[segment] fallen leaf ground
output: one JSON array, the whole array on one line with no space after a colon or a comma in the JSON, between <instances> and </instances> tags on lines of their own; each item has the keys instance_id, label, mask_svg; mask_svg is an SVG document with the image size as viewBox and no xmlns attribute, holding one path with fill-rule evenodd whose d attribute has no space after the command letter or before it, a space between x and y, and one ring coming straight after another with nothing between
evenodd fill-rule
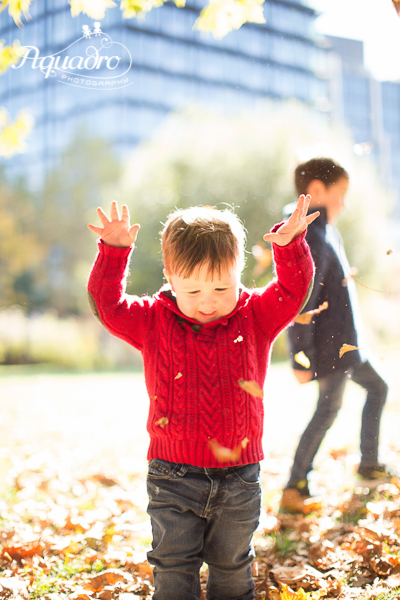
<instances>
[{"instance_id":1,"label":"fallen leaf ground","mask_svg":"<svg viewBox=\"0 0 400 600\"><path fill-rule=\"evenodd\" d=\"M153 592L151 570L145 555L151 543L151 531L146 509L145 479L147 435L144 429L147 408L142 374L77 375L73 376L7 370L0 372L1 407L0 440L0 598L43 598L53 600L60 598L113 600L150 599ZM312 504L310 515L292 516L279 513L280 494L286 480L296 442L312 412L315 397L313 387L299 386L290 379L286 364L273 367L266 390L267 414L264 445L266 457L262 464L263 492L262 520L255 537L256 558L253 568L257 599L307 600L324 598L393 600L400 598L400 485L398 480L371 488L356 479L358 431L363 395L350 383L341 414L326 439L311 480L312 492L321 496L321 503ZM382 452L384 460L394 467L400 465L400 404L398 394L397 361L392 360L392 390L382 426ZM205 566L202 572L203 589L208 576Z\"/></svg>"}]
</instances>

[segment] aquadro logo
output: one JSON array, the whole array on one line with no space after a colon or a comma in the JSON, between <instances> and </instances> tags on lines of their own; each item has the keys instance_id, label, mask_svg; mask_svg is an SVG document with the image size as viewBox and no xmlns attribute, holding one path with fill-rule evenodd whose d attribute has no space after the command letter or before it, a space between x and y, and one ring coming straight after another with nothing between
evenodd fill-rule
<instances>
[{"instance_id":1,"label":"aquadro logo","mask_svg":"<svg viewBox=\"0 0 400 600\"><path fill-rule=\"evenodd\" d=\"M70 86L100 90L108 90L126 87L132 83L128 74L132 64L132 58L128 49L121 43L112 41L111 37L101 31L100 22L95 22L92 31L88 25L83 25L83 35L66 48L52 55L40 56L40 50L35 46L24 46L20 51L22 60L16 65L11 66L16 70L30 65L32 69L39 69L46 79L54 78L59 82Z\"/></svg>"}]
</instances>

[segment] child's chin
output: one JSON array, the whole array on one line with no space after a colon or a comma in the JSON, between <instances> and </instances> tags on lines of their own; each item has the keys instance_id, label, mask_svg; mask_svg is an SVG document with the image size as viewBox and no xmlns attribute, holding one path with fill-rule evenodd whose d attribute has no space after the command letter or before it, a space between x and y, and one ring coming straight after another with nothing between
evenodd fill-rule
<instances>
[{"instance_id":1,"label":"child's chin","mask_svg":"<svg viewBox=\"0 0 400 600\"><path fill-rule=\"evenodd\" d=\"M214 313L207 314L203 314L203 313L198 314L197 320L202 323L207 323L215 320L218 318L218 314L216 310Z\"/></svg>"}]
</instances>

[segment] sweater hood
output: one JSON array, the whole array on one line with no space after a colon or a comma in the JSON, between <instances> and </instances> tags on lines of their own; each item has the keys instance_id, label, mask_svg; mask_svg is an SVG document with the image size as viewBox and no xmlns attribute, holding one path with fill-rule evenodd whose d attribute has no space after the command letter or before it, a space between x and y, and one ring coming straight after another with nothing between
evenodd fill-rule
<instances>
[{"instance_id":1,"label":"sweater hood","mask_svg":"<svg viewBox=\"0 0 400 600\"><path fill-rule=\"evenodd\" d=\"M228 323L230 318L240 310L247 305L248 302L251 295L247 289L241 288L240 287L239 298L235 308L230 314L208 323L199 323L198 321L183 314L178 307L174 293L173 293L169 284L165 284L155 295L154 298L158 300L167 308L176 314L181 319L189 323L211 330L215 329L221 325L225 327Z\"/></svg>"}]
</instances>

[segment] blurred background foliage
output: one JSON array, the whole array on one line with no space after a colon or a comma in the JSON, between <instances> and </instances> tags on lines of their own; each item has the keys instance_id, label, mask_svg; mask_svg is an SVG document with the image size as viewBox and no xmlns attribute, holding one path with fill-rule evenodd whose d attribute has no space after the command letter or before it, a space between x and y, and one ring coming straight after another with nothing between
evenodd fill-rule
<instances>
[{"instance_id":1,"label":"blurred background foliage","mask_svg":"<svg viewBox=\"0 0 400 600\"><path fill-rule=\"evenodd\" d=\"M194 107L170 116L152 138L138 147L124 163L120 163L103 140L90 138L81 129L39 192L29 193L22 181L10 183L1 173L0 198L0 218L4 226L0 242L0 363L47 362L70 368L110 368L140 365L140 358L134 350L109 335L89 314L85 284L96 251L95 238L87 229L87 222L97 223L96 207L100 205L108 212L112 199L129 206L132 221L142 224L133 258L128 292L140 295L155 293L163 282L159 232L169 213L176 208L202 204L223 208L228 206L238 214L247 231L247 265L241 281L248 287L265 285L273 276L272 266L268 264L268 249L262 240L263 234L282 219L282 208L295 199L293 172L298 162L319 155L331 156L343 164L351 174L347 209L339 223L350 264L356 267L363 312L371 335L388 344L393 338L399 294L398 286L400 267L396 252L390 253L391 237L389 217L392 199L379 183L373 167L367 157L354 157L352 143L346 131L329 126L300 104L290 103L278 106L265 101L253 112L231 117L203 111ZM275 347L274 358L285 358L285 343L282 335Z\"/></svg>"}]
</instances>

